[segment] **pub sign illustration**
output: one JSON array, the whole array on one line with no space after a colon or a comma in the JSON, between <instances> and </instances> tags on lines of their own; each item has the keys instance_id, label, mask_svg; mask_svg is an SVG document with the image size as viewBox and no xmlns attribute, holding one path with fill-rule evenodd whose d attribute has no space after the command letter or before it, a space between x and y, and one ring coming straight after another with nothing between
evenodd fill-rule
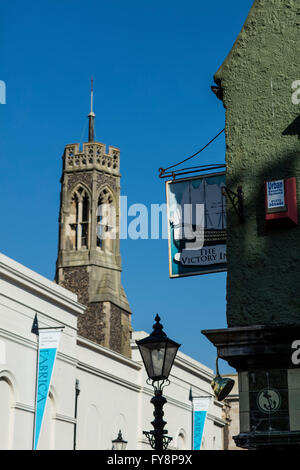
<instances>
[{"instance_id":1,"label":"pub sign illustration","mask_svg":"<svg viewBox=\"0 0 300 470\"><path fill-rule=\"evenodd\" d=\"M169 257L169 273L171 278L193 275L226 271L227 266L226 259L226 198L223 193L225 185L225 172L209 174L173 181L168 181L166 184L168 223Z\"/></svg>"}]
</instances>

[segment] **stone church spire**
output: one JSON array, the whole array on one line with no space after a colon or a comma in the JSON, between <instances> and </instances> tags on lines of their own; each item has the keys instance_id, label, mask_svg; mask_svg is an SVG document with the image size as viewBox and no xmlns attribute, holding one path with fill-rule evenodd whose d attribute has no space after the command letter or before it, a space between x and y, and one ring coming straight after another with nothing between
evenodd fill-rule
<instances>
[{"instance_id":1,"label":"stone church spire","mask_svg":"<svg viewBox=\"0 0 300 470\"><path fill-rule=\"evenodd\" d=\"M56 267L56 282L77 294L79 301L88 307L85 314L78 319L78 333L82 336L129 357L130 357L131 311L121 281L121 264L119 230L120 210L119 204L120 188L120 152L118 148L109 146L107 152L105 144L94 141L93 81L91 91L91 111L89 115L89 140L80 151L79 143L66 145L63 157L63 169L61 181L61 197L59 221L59 243Z\"/></svg>"}]
</instances>

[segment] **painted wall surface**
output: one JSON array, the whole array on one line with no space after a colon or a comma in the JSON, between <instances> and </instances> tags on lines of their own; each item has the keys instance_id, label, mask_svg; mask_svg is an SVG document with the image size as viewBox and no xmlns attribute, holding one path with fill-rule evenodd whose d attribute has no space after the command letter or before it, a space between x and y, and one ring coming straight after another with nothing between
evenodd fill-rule
<instances>
[{"instance_id":1,"label":"painted wall surface","mask_svg":"<svg viewBox=\"0 0 300 470\"><path fill-rule=\"evenodd\" d=\"M77 303L76 295L0 254L0 412L2 417L0 435L0 449L32 449L37 343L37 338L31 331L34 316L37 311L40 327L64 325L56 360L50 392L45 412L38 449L73 449L76 428L76 449L95 449L110 450L120 428L128 444L127 449L150 449L142 431L152 429L153 406L150 402L154 390L146 384L146 375L135 341L148 334L144 332L135 332L132 341L132 360L120 354L77 335L77 317L84 314L85 307ZM197 361L179 352L171 372L171 385L164 390L168 402L164 408L169 434L173 439L170 449L191 449L192 414L191 395L212 395L210 384L214 372ZM225 421L222 417L223 405L212 399L204 434L203 449L223 449L223 438ZM75 420L75 380L79 380L78 412Z\"/></svg>"},{"instance_id":2,"label":"painted wall surface","mask_svg":"<svg viewBox=\"0 0 300 470\"><path fill-rule=\"evenodd\" d=\"M227 318L229 327L259 324L271 325L300 324L300 307L299 288L300 270L299 227L274 229L265 229L265 218L264 182L268 180L297 177L298 217L300 202L300 77L299 59L300 37L300 0L256 0L241 32L228 57L215 76L215 82L222 86L226 111L226 144L227 186L234 192L240 184L244 193L245 222L240 224L231 204L227 203L227 247L228 267L227 290Z\"/></svg>"}]
</instances>

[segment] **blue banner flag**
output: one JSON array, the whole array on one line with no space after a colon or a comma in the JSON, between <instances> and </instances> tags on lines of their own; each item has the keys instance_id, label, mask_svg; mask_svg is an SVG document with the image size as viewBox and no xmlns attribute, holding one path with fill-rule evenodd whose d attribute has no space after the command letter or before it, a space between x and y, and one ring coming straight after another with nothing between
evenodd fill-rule
<instances>
[{"instance_id":1,"label":"blue banner flag","mask_svg":"<svg viewBox=\"0 0 300 470\"><path fill-rule=\"evenodd\" d=\"M43 330L39 332L39 345L38 358L37 381L36 395L35 412L35 421L34 444L34 450L37 449L39 439L44 415L52 377L56 355L60 337L61 330Z\"/></svg>"},{"instance_id":2,"label":"blue banner flag","mask_svg":"<svg viewBox=\"0 0 300 470\"><path fill-rule=\"evenodd\" d=\"M210 401L210 397L201 397L197 398L193 398L193 450L200 450L201 448L206 418Z\"/></svg>"}]
</instances>

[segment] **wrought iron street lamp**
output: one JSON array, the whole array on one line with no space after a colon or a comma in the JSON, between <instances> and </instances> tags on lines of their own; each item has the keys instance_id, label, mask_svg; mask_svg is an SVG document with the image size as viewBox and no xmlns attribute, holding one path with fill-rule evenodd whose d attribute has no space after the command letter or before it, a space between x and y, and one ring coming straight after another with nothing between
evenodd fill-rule
<instances>
[{"instance_id":1,"label":"wrought iron street lamp","mask_svg":"<svg viewBox=\"0 0 300 470\"><path fill-rule=\"evenodd\" d=\"M160 318L157 314L155 318L156 323L153 326L153 332L147 337L136 342L139 348L140 353L148 375L147 383L152 385L154 389L154 397L150 400L154 407L154 415L155 419L152 423L154 430L143 432L147 437L151 446L154 450L161 451L166 449L172 438L166 435L168 431L163 429L166 423L163 419L164 414L163 407L167 401L162 394L163 388L170 383L168 379L178 349L181 345L168 338L166 334L163 330L163 326L160 322Z\"/></svg>"},{"instance_id":2,"label":"wrought iron street lamp","mask_svg":"<svg viewBox=\"0 0 300 470\"><path fill-rule=\"evenodd\" d=\"M122 436L121 430L120 429L118 435L116 439L112 441L113 447L112 445L112 450L118 450L116 451L124 450L126 449L127 443L129 441L125 441Z\"/></svg>"}]
</instances>

